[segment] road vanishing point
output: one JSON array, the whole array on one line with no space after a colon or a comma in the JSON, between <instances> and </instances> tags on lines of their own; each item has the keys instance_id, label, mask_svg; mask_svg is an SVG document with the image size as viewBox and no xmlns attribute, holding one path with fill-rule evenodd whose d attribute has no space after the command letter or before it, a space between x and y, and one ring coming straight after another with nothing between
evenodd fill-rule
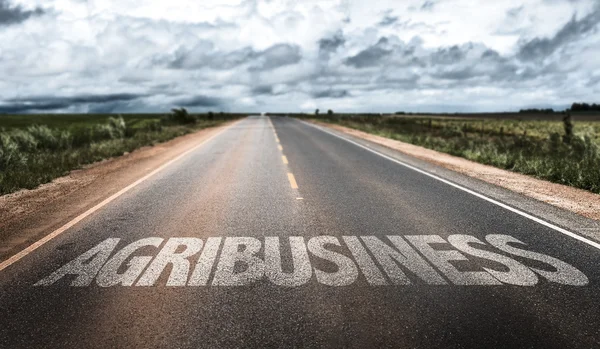
<instances>
[{"instance_id":1,"label":"road vanishing point","mask_svg":"<svg viewBox=\"0 0 600 349\"><path fill-rule=\"evenodd\" d=\"M486 193L490 186L393 152L293 118L274 116L251 116L224 127L213 136L92 207L0 264L0 348L283 348L287 347L414 348L600 348L600 245L593 237L580 235L571 227L552 223L538 213L523 210L503 199L514 195L495 188L495 198Z\"/></svg>"}]
</instances>

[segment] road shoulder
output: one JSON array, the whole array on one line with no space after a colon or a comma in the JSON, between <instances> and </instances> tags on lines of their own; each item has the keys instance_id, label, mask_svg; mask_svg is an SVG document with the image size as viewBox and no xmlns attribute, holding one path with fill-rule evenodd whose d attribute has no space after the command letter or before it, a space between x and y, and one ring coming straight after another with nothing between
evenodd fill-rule
<instances>
[{"instance_id":1,"label":"road shoulder","mask_svg":"<svg viewBox=\"0 0 600 349\"><path fill-rule=\"evenodd\" d=\"M208 128L155 145L141 148L123 156L112 158L86 166L82 169L72 171L67 175L56 179L33 190L23 190L0 197L0 261L4 260L28 246L107 198L139 179L159 168L164 164L200 144L233 123L229 122L217 127Z\"/></svg>"},{"instance_id":2,"label":"road shoulder","mask_svg":"<svg viewBox=\"0 0 600 349\"><path fill-rule=\"evenodd\" d=\"M586 191L545 181L524 175L477 163L461 158L410 144L341 126L318 122L311 122L317 125L337 134L414 166L453 182L475 190L480 193L555 224L596 240L600 242L600 196Z\"/></svg>"}]
</instances>

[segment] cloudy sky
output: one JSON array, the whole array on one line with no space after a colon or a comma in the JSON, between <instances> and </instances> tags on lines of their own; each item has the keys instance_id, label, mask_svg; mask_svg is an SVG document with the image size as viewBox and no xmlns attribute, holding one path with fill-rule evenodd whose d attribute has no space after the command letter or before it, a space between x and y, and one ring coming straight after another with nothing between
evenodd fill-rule
<instances>
[{"instance_id":1,"label":"cloudy sky","mask_svg":"<svg viewBox=\"0 0 600 349\"><path fill-rule=\"evenodd\" d=\"M194 0L0 0L0 113L51 112L108 112L163 111L175 106L184 106L191 110L236 111L312 111L316 108L358 112L429 111L445 112L514 110L525 107L564 107L575 101L600 102L600 0L324 0L320 1Z\"/></svg>"}]
</instances>

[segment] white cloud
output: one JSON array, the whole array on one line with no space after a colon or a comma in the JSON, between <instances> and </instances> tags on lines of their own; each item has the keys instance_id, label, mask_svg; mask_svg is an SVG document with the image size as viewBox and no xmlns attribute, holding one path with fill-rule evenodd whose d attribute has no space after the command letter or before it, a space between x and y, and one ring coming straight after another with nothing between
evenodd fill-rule
<instances>
[{"instance_id":1,"label":"white cloud","mask_svg":"<svg viewBox=\"0 0 600 349\"><path fill-rule=\"evenodd\" d=\"M0 0L18 19L0 27L0 73L4 78L0 83L0 113L40 95L48 98L127 93L140 97L132 101L112 101L108 110L123 108L151 110L170 108L174 102L194 101L190 109L214 109L261 111L266 108L287 111L323 109L366 111L425 110L503 110L535 105L567 105L575 100L595 102L600 82L600 62L594 59L600 52L600 36L597 21L600 11L594 0L501 0L481 2L459 0L283 1L211 1L171 0L167 2L125 0ZM89 110L90 102L71 105L71 110Z\"/></svg>"}]
</instances>

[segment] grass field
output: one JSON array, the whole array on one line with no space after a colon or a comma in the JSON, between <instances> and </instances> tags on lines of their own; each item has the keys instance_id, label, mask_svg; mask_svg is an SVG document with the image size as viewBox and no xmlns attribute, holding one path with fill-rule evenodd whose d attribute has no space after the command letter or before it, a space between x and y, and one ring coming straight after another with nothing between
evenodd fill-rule
<instances>
[{"instance_id":1,"label":"grass field","mask_svg":"<svg viewBox=\"0 0 600 349\"><path fill-rule=\"evenodd\" d=\"M34 115L0 115L0 129L8 130L19 129L24 129L32 125L45 125L51 128L60 129L75 130L80 128L102 123L105 123L110 115L102 114L38 114ZM120 114L126 122L128 127L139 128L139 125L151 120L160 120L164 114Z\"/></svg>"},{"instance_id":2,"label":"grass field","mask_svg":"<svg viewBox=\"0 0 600 349\"><path fill-rule=\"evenodd\" d=\"M39 115L0 115L0 195L10 193L24 188L31 189L48 182L86 164L123 154L144 146L166 141L202 128L211 127L241 116L232 114L199 115L170 113L172 114L129 114L116 116L104 115L73 115L69 114Z\"/></svg>"},{"instance_id":3,"label":"grass field","mask_svg":"<svg viewBox=\"0 0 600 349\"><path fill-rule=\"evenodd\" d=\"M486 118L451 116L419 116L335 115L309 116L304 117L337 124L458 156L482 163L595 192L600 194L600 121L577 121L577 114L569 124L571 128L557 116L550 120ZM596 120L588 115L585 120Z\"/></svg>"}]
</instances>

